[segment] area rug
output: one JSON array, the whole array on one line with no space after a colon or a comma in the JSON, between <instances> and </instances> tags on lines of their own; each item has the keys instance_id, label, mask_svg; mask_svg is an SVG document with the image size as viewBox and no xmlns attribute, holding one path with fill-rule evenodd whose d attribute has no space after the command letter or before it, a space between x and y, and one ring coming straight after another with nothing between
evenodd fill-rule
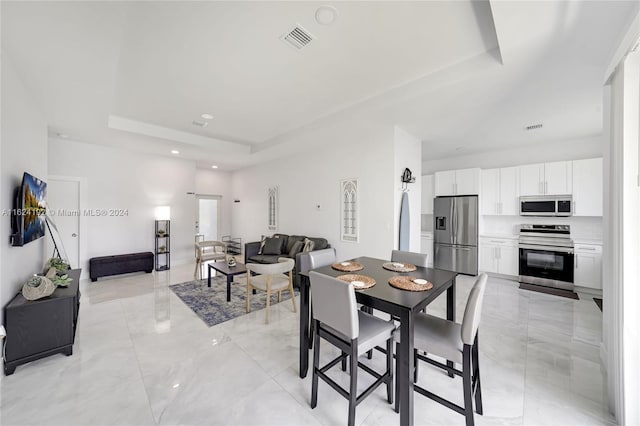
<instances>
[{"instance_id":1,"label":"area rug","mask_svg":"<svg viewBox=\"0 0 640 426\"><path fill-rule=\"evenodd\" d=\"M246 275L238 275L231 286L231 301L227 302L226 297L226 276L212 277L212 287L208 288L206 279L186 282L172 285L169 288L195 313L210 327L246 314ZM266 308L266 292L259 291L251 296L251 312ZM289 291L282 291L282 303L288 303L292 309ZM271 295L271 302L272 307L277 304L277 293ZM298 291L295 296L298 297Z\"/></svg>"}]
</instances>

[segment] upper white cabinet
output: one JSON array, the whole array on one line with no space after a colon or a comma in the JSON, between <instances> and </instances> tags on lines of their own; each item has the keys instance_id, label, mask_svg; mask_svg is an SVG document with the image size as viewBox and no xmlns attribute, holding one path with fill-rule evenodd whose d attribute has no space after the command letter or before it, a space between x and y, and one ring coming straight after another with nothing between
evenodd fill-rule
<instances>
[{"instance_id":1,"label":"upper white cabinet","mask_svg":"<svg viewBox=\"0 0 640 426\"><path fill-rule=\"evenodd\" d=\"M423 175L422 178L422 184L421 207L421 214L433 214L434 183L434 175Z\"/></svg>"},{"instance_id":2,"label":"upper white cabinet","mask_svg":"<svg viewBox=\"0 0 640 426\"><path fill-rule=\"evenodd\" d=\"M519 192L521 196L550 195L566 195L572 193L572 161L564 161L550 163L519 166Z\"/></svg>"},{"instance_id":3,"label":"upper white cabinet","mask_svg":"<svg viewBox=\"0 0 640 426\"><path fill-rule=\"evenodd\" d=\"M482 186L481 197L481 214L486 215L517 215L518 209L518 167L506 167L508 168L482 170L481 177Z\"/></svg>"},{"instance_id":4,"label":"upper white cabinet","mask_svg":"<svg viewBox=\"0 0 640 426\"><path fill-rule=\"evenodd\" d=\"M573 207L575 216L602 216L603 212L603 158L596 158L594 159L577 160L573 161Z\"/></svg>"},{"instance_id":5,"label":"upper white cabinet","mask_svg":"<svg viewBox=\"0 0 640 426\"><path fill-rule=\"evenodd\" d=\"M473 168L471 169L464 169L448 171L438 172L435 173L435 196L460 195L475 195L479 194L480 186L480 180L481 170L478 168Z\"/></svg>"}]
</instances>

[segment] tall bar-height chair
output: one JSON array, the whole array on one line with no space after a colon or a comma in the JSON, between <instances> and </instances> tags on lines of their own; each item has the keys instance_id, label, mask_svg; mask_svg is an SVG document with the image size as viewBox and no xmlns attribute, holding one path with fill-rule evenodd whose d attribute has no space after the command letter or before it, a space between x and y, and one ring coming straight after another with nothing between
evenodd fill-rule
<instances>
[{"instance_id":1,"label":"tall bar-height chair","mask_svg":"<svg viewBox=\"0 0 640 426\"><path fill-rule=\"evenodd\" d=\"M475 393L475 404L476 412L482 416L483 412L478 354L478 331L487 279L487 275L483 273L479 275L468 297L462 324L426 314L419 314L414 323L414 348L418 359L445 370L449 373L462 376L463 382L464 408L455 404L415 384L413 390L465 416L467 426L474 426L473 401ZM459 370L420 354L417 351L423 351L431 355L438 356L462 365L463 369ZM396 401L396 411L400 410ZM417 383L417 376L413 379Z\"/></svg>"},{"instance_id":2,"label":"tall bar-height chair","mask_svg":"<svg viewBox=\"0 0 640 426\"><path fill-rule=\"evenodd\" d=\"M392 250L392 254L391 259L392 262L397 262L410 263L420 267L427 267L427 262L428 258L427 254L407 251L396 250Z\"/></svg>"},{"instance_id":3,"label":"tall bar-height chair","mask_svg":"<svg viewBox=\"0 0 640 426\"><path fill-rule=\"evenodd\" d=\"M300 265L299 266L299 271L305 272L325 266L328 266L336 262L336 253L335 248L329 248L325 249L303 253L299 258ZM309 321L309 349L312 349L313 345L313 336L314 330L313 321ZM312 304L311 306L310 313L310 318L313 318ZM309 294L309 298L311 299L311 294Z\"/></svg>"},{"instance_id":4,"label":"tall bar-height chair","mask_svg":"<svg viewBox=\"0 0 640 426\"><path fill-rule=\"evenodd\" d=\"M349 401L348 425L353 426L355 422L355 410L357 405L383 383L387 384L387 397L389 404L393 403L393 360L392 349L395 326L393 322L384 320L358 310L353 285L329 276L312 271L309 274L313 297L315 330L311 405L312 409L317 406L318 392L318 378L323 380ZM358 357L377 345L386 343L387 351L386 370L382 375L358 362ZM324 373L346 357L350 359L350 387L347 391ZM320 368L320 341L321 337L341 350L342 354L324 366ZM358 367L375 377L376 381L361 394L357 396L357 387Z\"/></svg>"}]
</instances>

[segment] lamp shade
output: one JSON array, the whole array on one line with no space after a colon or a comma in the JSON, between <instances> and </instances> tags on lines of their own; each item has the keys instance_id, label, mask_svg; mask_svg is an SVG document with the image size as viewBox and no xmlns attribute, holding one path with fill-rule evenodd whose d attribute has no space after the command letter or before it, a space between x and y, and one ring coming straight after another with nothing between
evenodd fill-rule
<instances>
[{"instance_id":1,"label":"lamp shade","mask_svg":"<svg viewBox=\"0 0 640 426\"><path fill-rule=\"evenodd\" d=\"M155 219L158 220L170 220L170 206L157 206L155 209Z\"/></svg>"}]
</instances>

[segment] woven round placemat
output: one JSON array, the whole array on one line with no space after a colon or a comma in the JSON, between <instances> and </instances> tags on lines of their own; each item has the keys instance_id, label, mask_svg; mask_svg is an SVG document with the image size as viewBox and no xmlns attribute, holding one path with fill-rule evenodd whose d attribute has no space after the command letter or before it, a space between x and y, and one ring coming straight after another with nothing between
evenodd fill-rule
<instances>
[{"instance_id":1,"label":"woven round placemat","mask_svg":"<svg viewBox=\"0 0 640 426\"><path fill-rule=\"evenodd\" d=\"M349 261L351 262L345 262L335 263L331 265L332 268L339 271L346 272L353 272L358 271L364 269L364 267L361 263L357 262Z\"/></svg>"},{"instance_id":2,"label":"woven round placemat","mask_svg":"<svg viewBox=\"0 0 640 426\"><path fill-rule=\"evenodd\" d=\"M372 278L364 275L352 274L346 274L336 277L339 279L346 282L351 283L355 281L364 283L364 285L354 285L354 289L358 290L361 289L365 289L373 287L377 282Z\"/></svg>"},{"instance_id":3,"label":"woven round placemat","mask_svg":"<svg viewBox=\"0 0 640 426\"><path fill-rule=\"evenodd\" d=\"M394 287L404 290L413 291L424 291L429 290L433 288L433 284L427 281L427 284L417 284L412 281L417 278L413 277L405 276L395 276L389 279L389 284Z\"/></svg>"},{"instance_id":4,"label":"woven round placemat","mask_svg":"<svg viewBox=\"0 0 640 426\"><path fill-rule=\"evenodd\" d=\"M395 262L387 262L382 265L384 269L390 270L396 272L411 272L416 270L417 269L415 265L409 263Z\"/></svg>"}]
</instances>

